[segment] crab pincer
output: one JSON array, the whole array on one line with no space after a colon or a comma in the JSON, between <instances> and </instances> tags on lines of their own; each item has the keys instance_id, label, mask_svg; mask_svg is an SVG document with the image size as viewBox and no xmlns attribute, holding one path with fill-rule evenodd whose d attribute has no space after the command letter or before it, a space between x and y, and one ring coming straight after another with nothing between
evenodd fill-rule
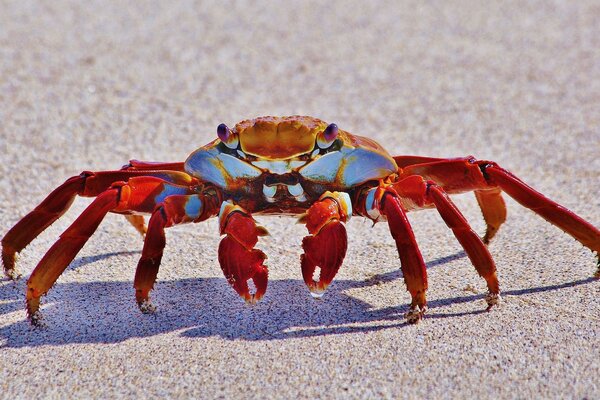
<instances>
[{"instance_id":1,"label":"crab pincer","mask_svg":"<svg viewBox=\"0 0 600 400\"><path fill-rule=\"evenodd\" d=\"M346 193L334 192L325 192L318 201L311 206L306 213L300 218L299 222L304 222L310 234L303 239L302 246L305 252L301 257L301 265L303 278L313 298L321 298L324 292L332 281L343 262L347 248L347 234L343 223L349 219L352 212L350 198ZM321 268L318 281L314 280L314 274L317 267Z\"/></svg>"},{"instance_id":2,"label":"crab pincer","mask_svg":"<svg viewBox=\"0 0 600 400\"><path fill-rule=\"evenodd\" d=\"M228 282L241 297L249 304L253 304L262 298L266 291L268 279L268 268L263 264L267 256L260 250L254 248L258 241L258 236L266 236L269 232L263 227L257 225L255 220L240 207L230 202L224 202L219 216L221 234L228 235L221 240L218 251L221 268ZM248 282L251 278L255 287L255 293L251 295Z\"/></svg>"}]
</instances>

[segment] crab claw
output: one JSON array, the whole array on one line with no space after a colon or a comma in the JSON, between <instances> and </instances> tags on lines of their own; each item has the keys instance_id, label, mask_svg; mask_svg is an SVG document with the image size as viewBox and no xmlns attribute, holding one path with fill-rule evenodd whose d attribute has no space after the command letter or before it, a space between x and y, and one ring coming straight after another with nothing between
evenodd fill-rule
<instances>
[{"instance_id":1,"label":"crab claw","mask_svg":"<svg viewBox=\"0 0 600 400\"><path fill-rule=\"evenodd\" d=\"M219 263L224 274L229 283L240 296L249 304L253 304L262 298L266 291L268 279L268 269L263 263L267 257L262 251L254 248L258 240L258 236L263 236L268 234L265 228L256 225L255 220L240 207L227 202L223 204L220 216L221 233L228 234L221 241L219 247ZM256 289L254 294L250 293L248 282L251 278Z\"/></svg>"},{"instance_id":2,"label":"crab claw","mask_svg":"<svg viewBox=\"0 0 600 400\"><path fill-rule=\"evenodd\" d=\"M261 250L255 249L247 249L233 238L228 236L221 241L219 248L219 261L224 274L229 283L240 296L249 304L253 304L262 298L266 291L268 279L268 268L262 264L267 257ZM251 278L256 289L254 294L250 293L248 282Z\"/></svg>"},{"instance_id":3,"label":"crab claw","mask_svg":"<svg viewBox=\"0 0 600 400\"><path fill-rule=\"evenodd\" d=\"M324 292L337 273L343 261L347 247L347 237L344 225L338 220L331 220L315 236L306 236L303 240L302 245L305 252L301 257L301 266L303 278L311 294L315 298L321 298ZM314 273L317 266L321 269L318 282L313 279Z\"/></svg>"}]
</instances>

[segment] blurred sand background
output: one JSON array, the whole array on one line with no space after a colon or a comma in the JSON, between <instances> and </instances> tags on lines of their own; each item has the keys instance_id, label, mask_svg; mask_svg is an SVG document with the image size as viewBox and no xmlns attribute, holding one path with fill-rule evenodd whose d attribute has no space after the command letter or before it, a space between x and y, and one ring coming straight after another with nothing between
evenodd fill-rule
<instances>
[{"instance_id":1,"label":"blurred sand background","mask_svg":"<svg viewBox=\"0 0 600 400\"><path fill-rule=\"evenodd\" d=\"M0 1L0 236L44 198L53 188L80 171L118 168L132 158L163 161L183 160L196 148L215 138L215 126L263 115L310 114L383 143L391 153L446 157L470 155L497 161L542 192L600 226L600 2L541 1L492 3L471 1L425 2L302 1L284 2L61 2ZM153 298L159 310L154 316L142 315L134 305L132 279L143 242L121 216L109 215L44 300L46 330L32 330L24 317L24 282L43 254L90 201L79 198L68 213L23 251L18 264L25 277L16 283L0 279L0 398L183 398L600 398L600 285L592 279L596 258L576 241L509 199L509 218L491 245L503 289L503 304L489 313L484 312L485 285L435 210L409 215L429 270L429 316L418 326L407 326L402 316L410 299L400 275L396 249L386 226L355 218L348 224L349 248L344 266L322 301L311 300L301 278L299 260L305 228L286 218L257 218L272 234L258 244L269 255L270 285L265 299L254 307L246 307L224 280L216 258L219 239L216 221L171 228L167 234L167 245ZM479 233L485 228L472 194L454 198Z\"/></svg>"}]
</instances>

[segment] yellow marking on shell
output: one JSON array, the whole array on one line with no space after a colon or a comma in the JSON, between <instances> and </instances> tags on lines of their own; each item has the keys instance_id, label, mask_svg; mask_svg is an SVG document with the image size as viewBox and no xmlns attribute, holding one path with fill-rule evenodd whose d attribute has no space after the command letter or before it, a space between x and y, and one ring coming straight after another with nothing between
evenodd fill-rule
<instances>
[{"instance_id":1,"label":"yellow marking on shell","mask_svg":"<svg viewBox=\"0 0 600 400\"><path fill-rule=\"evenodd\" d=\"M235 128L239 138L242 151L265 160L281 160L296 157L311 152L315 146L316 135L327 127L327 123L315 118L294 116L292 117L263 117L238 123Z\"/></svg>"}]
</instances>

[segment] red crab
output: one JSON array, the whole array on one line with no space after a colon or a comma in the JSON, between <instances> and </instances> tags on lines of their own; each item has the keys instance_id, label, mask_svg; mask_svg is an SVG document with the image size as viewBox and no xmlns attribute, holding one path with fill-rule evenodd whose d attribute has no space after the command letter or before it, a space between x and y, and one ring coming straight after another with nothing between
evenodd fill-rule
<instances>
[{"instance_id":1,"label":"red crab","mask_svg":"<svg viewBox=\"0 0 600 400\"><path fill-rule=\"evenodd\" d=\"M406 212L426 208L435 208L455 235L478 272L486 281L488 289L486 300L489 308L498 303L500 291L494 262L486 246L506 219L506 208L501 193L505 193L563 230L596 253L600 253L600 231L589 223L541 194L495 163L468 157L447 159L412 156L390 156L376 141L348 133L319 119L303 116L263 117L240 122L232 130L222 123L217 129L218 138L192 153L185 162L163 163L133 161L119 170L82 173L67 180L11 229L2 240L2 257L5 275L16 279L15 255L67 210L76 195L96 198L43 256L27 282L26 305L29 318L34 324L39 321L40 297L47 292L93 233L107 212L122 213L145 238L134 281L135 296L140 309L145 312L153 310L148 298L157 275L165 243L165 228L178 224L202 221L218 215L222 238L218 252L220 265L229 283L244 300L254 303L266 293L268 272L264 252L255 248L259 237L268 233L256 223L251 214L282 214L299 216L309 233L302 241L301 270L305 282L314 297L320 297L340 269L347 247L345 222L353 215L369 218L374 222L386 221L397 246L405 283L413 299L406 317L410 323L418 322L426 309L427 272ZM487 225L485 236L480 239L447 195L473 190ZM248 285L251 278L256 292L251 294ZM144 225L143 214L150 214L148 226ZM313 279L316 267L320 268L318 280Z\"/></svg>"}]
</instances>

